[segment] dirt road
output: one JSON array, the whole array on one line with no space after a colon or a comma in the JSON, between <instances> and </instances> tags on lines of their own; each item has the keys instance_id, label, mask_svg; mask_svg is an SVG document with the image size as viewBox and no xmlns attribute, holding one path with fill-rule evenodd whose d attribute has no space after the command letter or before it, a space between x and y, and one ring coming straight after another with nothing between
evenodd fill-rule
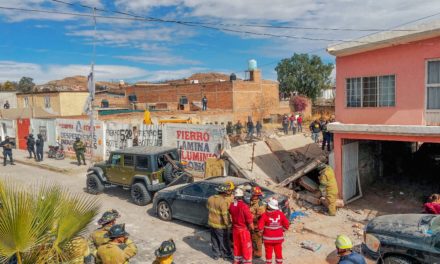
<instances>
[{"instance_id":1,"label":"dirt road","mask_svg":"<svg viewBox=\"0 0 440 264\"><path fill-rule=\"evenodd\" d=\"M117 188L109 190L104 194L95 197L102 202L102 211L112 208L117 209L122 215L119 222L126 223L127 230L138 246L139 253L131 263L152 263L154 251L160 244L164 240L171 238L175 240L178 249L175 255L176 263L185 264L208 264L215 263L219 264L230 263L221 260L215 261L210 258L209 234L207 229L179 221L165 222L155 217L151 205L140 207L130 203L129 192ZM309 264L328 263L336 263L337 259L334 253L334 239L336 235L349 232L348 235L352 235L352 223L361 222L361 215L351 214L349 218L345 211L338 212L338 217L334 218L315 213L311 210L308 217L294 224L288 233L284 245L284 256L286 264L301 263ZM73 192L84 193L85 181L85 173L77 172L72 175L57 173L24 165L2 167L0 174L1 179L7 178L26 186L38 183L58 184L67 187ZM301 248L300 241L311 240L322 244L322 248L314 253ZM91 224L90 230L95 229L97 225ZM261 259L253 263L264 263ZM359 243L360 239L355 242Z\"/></svg>"}]
</instances>

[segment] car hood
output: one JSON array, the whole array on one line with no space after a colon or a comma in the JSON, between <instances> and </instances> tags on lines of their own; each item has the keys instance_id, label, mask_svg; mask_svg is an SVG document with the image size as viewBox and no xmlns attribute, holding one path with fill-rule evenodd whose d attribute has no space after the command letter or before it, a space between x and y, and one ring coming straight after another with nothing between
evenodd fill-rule
<instances>
[{"instance_id":1,"label":"car hood","mask_svg":"<svg viewBox=\"0 0 440 264\"><path fill-rule=\"evenodd\" d=\"M422 237L426 235L421 231L425 228L428 229L429 225L429 221L435 216L423 214L397 214L395 215L390 215L380 216L370 221L366 227L366 233L387 234L392 234L393 236L418 237Z\"/></svg>"},{"instance_id":2,"label":"car hood","mask_svg":"<svg viewBox=\"0 0 440 264\"><path fill-rule=\"evenodd\" d=\"M105 162L97 162L93 164L94 167L98 167L104 169L107 167L107 163Z\"/></svg>"}]
</instances>

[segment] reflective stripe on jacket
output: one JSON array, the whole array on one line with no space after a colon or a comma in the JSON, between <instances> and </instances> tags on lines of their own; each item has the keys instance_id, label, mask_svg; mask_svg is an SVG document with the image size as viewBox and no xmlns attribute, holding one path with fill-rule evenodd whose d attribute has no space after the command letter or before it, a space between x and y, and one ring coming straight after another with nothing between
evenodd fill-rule
<instances>
[{"instance_id":1,"label":"reflective stripe on jacket","mask_svg":"<svg viewBox=\"0 0 440 264\"><path fill-rule=\"evenodd\" d=\"M229 206L231 202L229 198L221 195L214 195L209 197L207 203L207 207L209 212L208 219L208 225L213 228L218 229L225 229L229 227L231 223L229 213Z\"/></svg>"},{"instance_id":2,"label":"reflective stripe on jacket","mask_svg":"<svg viewBox=\"0 0 440 264\"><path fill-rule=\"evenodd\" d=\"M264 213L261 217L259 221L258 228L259 230L263 230L263 241L271 243L282 243L284 240L284 230L287 230L289 227L289 222L285 215L279 210L272 211L268 211Z\"/></svg>"}]
</instances>

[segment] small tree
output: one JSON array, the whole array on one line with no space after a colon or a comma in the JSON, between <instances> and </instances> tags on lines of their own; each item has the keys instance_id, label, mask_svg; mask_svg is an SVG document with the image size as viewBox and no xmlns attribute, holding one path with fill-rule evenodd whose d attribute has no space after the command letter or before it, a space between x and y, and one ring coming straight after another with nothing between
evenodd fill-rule
<instances>
[{"instance_id":1,"label":"small tree","mask_svg":"<svg viewBox=\"0 0 440 264\"><path fill-rule=\"evenodd\" d=\"M2 88L3 91L15 91L17 88L17 84L16 82L6 81L7 82L3 83Z\"/></svg>"},{"instance_id":2,"label":"small tree","mask_svg":"<svg viewBox=\"0 0 440 264\"><path fill-rule=\"evenodd\" d=\"M77 245L79 240L86 241L80 235L86 231L88 225L98 213L100 206L96 200L82 195L72 194L62 187L44 185L32 188L24 188L20 185L0 180L0 263L7 263L13 258L18 264L33 263L70 263L74 260L83 258L80 251L85 249Z\"/></svg>"},{"instance_id":3,"label":"small tree","mask_svg":"<svg viewBox=\"0 0 440 264\"><path fill-rule=\"evenodd\" d=\"M301 112L305 110L307 108L308 104L307 98L300 96L295 96L290 99L290 105L292 105L294 110L297 112Z\"/></svg>"},{"instance_id":4,"label":"small tree","mask_svg":"<svg viewBox=\"0 0 440 264\"><path fill-rule=\"evenodd\" d=\"M280 90L287 93L296 92L301 95L304 95L314 100L318 97L323 89L331 85L331 73L333 69L333 63L326 64L322 62L321 58L315 55L310 56L309 54L295 54L290 58L284 59L280 61L275 69L278 75L278 80L280 84Z\"/></svg>"},{"instance_id":5,"label":"small tree","mask_svg":"<svg viewBox=\"0 0 440 264\"><path fill-rule=\"evenodd\" d=\"M29 77L22 77L19 82L18 85L18 91L23 92L30 92L35 87L35 83L33 83L33 79Z\"/></svg>"}]
</instances>

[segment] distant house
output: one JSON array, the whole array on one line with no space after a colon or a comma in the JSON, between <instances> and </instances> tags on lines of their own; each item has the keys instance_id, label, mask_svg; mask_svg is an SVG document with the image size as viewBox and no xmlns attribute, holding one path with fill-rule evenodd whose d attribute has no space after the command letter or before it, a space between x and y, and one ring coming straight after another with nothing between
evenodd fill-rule
<instances>
[{"instance_id":1,"label":"distant house","mask_svg":"<svg viewBox=\"0 0 440 264\"><path fill-rule=\"evenodd\" d=\"M0 108L4 109L3 108L3 107L7 100L11 108L17 108L17 102L16 91L0 91Z\"/></svg>"},{"instance_id":2,"label":"distant house","mask_svg":"<svg viewBox=\"0 0 440 264\"><path fill-rule=\"evenodd\" d=\"M47 92L23 93L17 93L17 108L22 109L42 109L47 112L59 116L74 116L83 114L84 106L88 96L88 92L84 91L51 91Z\"/></svg>"},{"instance_id":3,"label":"distant house","mask_svg":"<svg viewBox=\"0 0 440 264\"><path fill-rule=\"evenodd\" d=\"M409 155L422 143L440 143L440 22L416 26L410 31L394 31L377 33L354 41L338 44L328 47L327 51L336 57L336 122L327 127L334 132L334 149L335 173L344 198L349 201L356 193L356 177L359 177L361 183L372 181L372 177L394 173L397 168L404 168L403 156Z\"/></svg>"}]
</instances>

